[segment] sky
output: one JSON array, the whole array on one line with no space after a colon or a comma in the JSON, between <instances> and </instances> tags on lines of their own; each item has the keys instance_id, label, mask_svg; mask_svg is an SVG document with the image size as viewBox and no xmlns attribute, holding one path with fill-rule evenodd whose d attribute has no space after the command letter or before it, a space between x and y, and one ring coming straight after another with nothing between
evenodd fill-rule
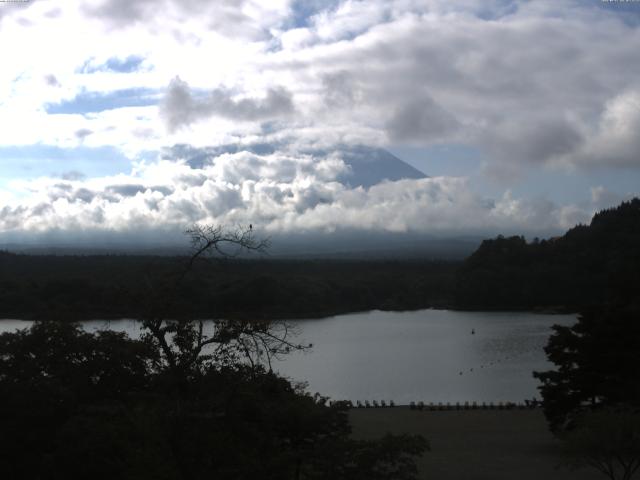
<instances>
[{"instance_id":1,"label":"sky","mask_svg":"<svg viewBox=\"0 0 640 480\"><path fill-rule=\"evenodd\" d=\"M135 0L35 0L0 4L0 242L169 238L195 222L222 225L251 225L266 235L342 233L445 236L515 234L552 235L589 220L594 212L640 194L640 2L585 0L345 0ZM425 178L381 178L374 184L358 183L348 152L385 150L425 173Z\"/></svg>"}]
</instances>

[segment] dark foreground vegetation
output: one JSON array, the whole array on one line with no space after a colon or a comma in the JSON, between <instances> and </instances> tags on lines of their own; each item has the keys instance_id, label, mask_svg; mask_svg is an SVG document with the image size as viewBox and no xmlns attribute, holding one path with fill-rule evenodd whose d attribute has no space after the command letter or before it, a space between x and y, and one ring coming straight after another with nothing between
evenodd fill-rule
<instances>
[{"instance_id":1,"label":"dark foreground vegetation","mask_svg":"<svg viewBox=\"0 0 640 480\"><path fill-rule=\"evenodd\" d=\"M521 237L489 239L463 265L433 262L278 262L217 259L214 266L202 257L224 240L250 250L261 250L264 245L254 241L250 230L226 236L224 230L198 227L191 232L195 255L189 258L95 257L29 257L5 253L0 256L0 316L57 320L37 323L28 331L0 334L0 469L11 479L123 478L140 479L413 479L417 473L415 461L429 446L421 436L402 435L367 440L351 436L346 403L333 404L270 372L270 359L305 347L292 341L287 322L264 319L309 316L372 308L419 308L429 306L510 309L569 309L581 312L575 326L556 327L545 350L555 369L534 374L541 382L543 410L552 432L562 440L569 466L590 466L612 480L632 480L640 468L640 199L597 214L589 226L577 226L562 237L528 243ZM86 333L69 320L116 316L140 317L145 333L139 341L114 332ZM209 332L196 318L219 318Z\"/></svg>"},{"instance_id":2,"label":"dark foreground vegetation","mask_svg":"<svg viewBox=\"0 0 640 480\"><path fill-rule=\"evenodd\" d=\"M409 480L416 477L415 459L425 451L428 443L420 436L402 435L370 440L351 439L346 403L328 404L325 398L310 393L271 372L271 358L307 348L292 341L287 323L233 320L216 320L212 328L190 318L170 319L166 316L182 302L180 294L196 260L225 242L250 250L260 250L263 245L252 238L251 230L232 232L206 227L196 227L190 232L195 253L177 275L149 286L141 304L143 333L140 340L129 339L125 334L108 331L87 333L77 323L53 321L36 322L29 330L0 334L0 470L4 479L151 479L184 480L209 479L326 479Z\"/></svg>"},{"instance_id":3,"label":"dark foreground vegetation","mask_svg":"<svg viewBox=\"0 0 640 480\"><path fill-rule=\"evenodd\" d=\"M640 470L640 333L640 199L635 199L616 208L598 213L589 226L577 226L561 238L527 244L522 238L501 238L483 243L478 251L468 259L462 271L466 305L489 302L497 306L561 305L581 311L574 326L556 326L544 351L555 369L533 374L541 383L539 388L543 399L543 410L551 430L562 442L565 453L565 463L571 467L589 466L611 480L632 480Z\"/></svg>"},{"instance_id":4,"label":"dark foreground vegetation","mask_svg":"<svg viewBox=\"0 0 640 480\"><path fill-rule=\"evenodd\" d=\"M555 326L545 350L549 359L555 366L554 370L533 373L541 383L539 388L543 398L543 409L551 430L563 442L568 466L589 466L611 480L632 480L640 471L640 201L636 199L612 210L598 213L589 227L577 227L556 241L521 247L513 239L511 252L515 263L512 273L527 266L536 270L535 258L554 259L561 269L574 274L566 279L572 286L564 289L576 302L587 294L591 299L590 306L582 306L576 324L572 326ZM497 244L484 247L494 251ZM571 268L565 257L575 262ZM501 282L508 281L502 266L504 278ZM524 261L530 255L532 259Z\"/></svg>"},{"instance_id":5,"label":"dark foreground vegetation","mask_svg":"<svg viewBox=\"0 0 640 480\"><path fill-rule=\"evenodd\" d=\"M589 225L578 225L560 237L544 240L535 239L529 243L522 237L499 237L493 240L486 240L464 263L457 273L455 304L458 308L474 309L560 309L575 311L612 302L620 304L635 301L640 295L640 199L636 198L617 207L597 213Z\"/></svg>"},{"instance_id":6,"label":"dark foreground vegetation","mask_svg":"<svg viewBox=\"0 0 640 480\"><path fill-rule=\"evenodd\" d=\"M545 350L550 361L555 364L555 369L544 372L535 372L534 376L541 382L540 391L543 398L543 409L551 430L563 442L569 466L591 466L612 480L631 480L640 468L640 356L640 303L637 298L620 303L618 296L606 302L604 307L587 309L579 315L577 323L570 327L556 326Z\"/></svg>"},{"instance_id":7,"label":"dark foreground vegetation","mask_svg":"<svg viewBox=\"0 0 640 480\"><path fill-rule=\"evenodd\" d=\"M637 295L640 283L640 199L635 199L616 208L596 213L590 225L579 225L557 238L527 242L523 237L500 237L486 241L464 262L429 260L361 261L331 260L273 260L266 258L241 259L217 258L214 265L201 259L193 264L192 275L181 284L180 299L168 315L176 317L204 318L212 313L215 317L264 319L321 317L334 314L375 309L402 310L429 308L572 311L599 305L615 297L621 300ZM141 318L148 289L179 274L188 257L103 255L99 256L31 256L0 252L0 318L46 319Z\"/></svg>"},{"instance_id":8,"label":"dark foreground vegetation","mask_svg":"<svg viewBox=\"0 0 640 480\"><path fill-rule=\"evenodd\" d=\"M216 340L215 355L197 354L197 331L189 324L180 326L176 343L171 348L174 358L167 356L153 334L140 342L114 332L87 333L69 322L40 322L27 331L0 335L0 463L3 479L205 479L412 479L415 473L414 457L424 452L427 443L419 436L387 436L377 440L351 440L346 404L327 405L322 397L312 396L260 366L240 362L243 337L235 334L233 324L227 324Z\"/></svg>"}]
</instances>

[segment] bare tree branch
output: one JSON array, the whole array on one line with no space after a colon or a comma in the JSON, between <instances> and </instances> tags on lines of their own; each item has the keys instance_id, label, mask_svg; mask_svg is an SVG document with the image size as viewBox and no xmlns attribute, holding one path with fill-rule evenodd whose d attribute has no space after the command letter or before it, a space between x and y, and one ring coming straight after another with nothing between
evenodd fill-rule
<instances>
[{"instance_id":1,"label":"bare tree branch","mask_svg":"<svg viewBox=\"0 0 640 480\"><path fill-rule=\"evenodd\" d=\"M155 289L151 281L149 287L152 297L156 299L147 318L143 319L143 327L149 331L150 338L158 344L170 369L178 369L182 371L197 370L216 362L220 365L237 362L241 357L255 370L265 359L267 368L272 370L272 360L294 351L306 350L310 347L296 343L290 338L293 332L291 325L286 322L253 322L237 320L213 320L213 332L207 335L202 321L170 320L166 316L176 302L181 284L193 270L197 260L203 258L233 258L244 252L265 253L269 246L269 239L256 239L252 226L229 229L219 226L195 224L184 232L190 239L192 253L182 271L168 287L162 290ZM209 353L205 353L210 347L214 349Z\"/></svg>"}]
</instances>

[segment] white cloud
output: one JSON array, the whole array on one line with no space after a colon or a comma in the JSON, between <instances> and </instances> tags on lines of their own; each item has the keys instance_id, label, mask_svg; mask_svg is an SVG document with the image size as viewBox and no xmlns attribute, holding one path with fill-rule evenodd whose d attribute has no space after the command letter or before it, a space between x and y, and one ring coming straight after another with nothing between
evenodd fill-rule
<instances>
[{"instance_id":1,"label":"white cloud","mask_svg":"<svg viewBox=\"0 0 640 480\"><path fill-rule=\"evenodd\" d=\"M512 198L509 193L494 203L471 192L466 178L442 177L382 182L369 188L351 188L337 180L348 168L336 152L323 157L277 152L265 155L241 151L213 156L194 168L188 165L187 159L163 160L139 164L134 172L128 175L84 179L78 176L68 176L68 180L42 178L32 181L14 182L14 189L30 193L0 211L0 232L41 232L50 230L67 231L71 235L76 231L150 231L171 228L179 230L194 222L234 225L251 223L269 233L292 233L349 231L396 232L439 234L511 232L533 231L540 232L557 231L570 226L577 220L587 220L590 213L573 207L561 207L549 202L538 204Z\"/></svg>"},{"instance_id":2,"label":"white cloud","mask_svg":"<svg viewBox=\"0 0 640 480\"><path fill-rule=\"evenodd\" d=\"M285 88L272 88L268 89L264 98L233 98L233 93L222 89L215 89L202 98L194 98L187 83L176 77L170 84L165 98L162 105L161 111L170 132L191 124L205 118L216 116L242 121L255 121L268 120L292 114L294 110L291 94Z\"/></svg>"},{"instance_id":3,"label":"white cloud","mask_svg":"<svg viewBox=\"0 0 640 480\"><path fill-rule=\"evenodd\" d=\"M196 147L263 143L280 147L273 155L259 155L241 151L219 155L215 164L193 168L176 161L138 162L120 176L65 180L42 178L5 187L0 196L0 230L164 228L194 221L250 221L272 231L359 229L432 232L499 229L562 228L588 215L588 209L513 198L508 194L491 204L473 193L463 179L441 178L384 183L368 189L349 187L342 181L346 166L339 156L314 157L309 150L332 150L337 145L409 145L462 144L482 152L488 171L511 177L522 168L640 167L640 62L640 28L624 22L621 16L578 1L505 2L501 1L389 0L313 2L313 15L293 26L293 1L112 0L99 2L38 0L20 8L0 9L0 44L16 46L3 50L3 67L0 71L0 146L54 145L61 148L114 146L134 160L168 145L183 144ZM106 95L132 89L156 93L158 105L123 105L86 112L47 114L47 105L70 105L86 94ZM143 67L127 72L83 67L138 56Z\"/></svg>"},{"instance_id":4,"label":"white cloud","mask_svg":"<svg viewBox=\"0 0 640 480\"><path fill-rule=\"evenodd\" d=\"M575 160L598 165L640 166L640 121L640 90L631 90L617 95L606 103L596 129L589 136Z\"/></svg>"},{"instance_id":5,"label":"white cloud","mask_svg":"<svg viewBox=\"0 0 640 480\"><path fill-rule=\"evenodd\" d=\"M600 185L591 188L591 200L593 205L597 210L601 210L607 208L617 205L624 201L627 201L633 198L636 194L630 192L620 193L611 191Z\"/></svg>"},{"instance_id":6,"label":"white cloud","mask_svg":"<svg viewBox=\"0 0 640 480\"><path fill-rule=\"evenodd\" d=\"M265 135L260 124L277 116L279 123L269 127L298 136L312 136L311 141L338 133L338 141L427 145L446 142L464 143L482 149L497 165L527 163L573 165L638 164L638 146L626 131L634 126L634 111L625 108L638 88L637 50L640 45L640 29L628 25L610 12L576 2L461 2L397 0L344 1L319 10L302 26L288 29L291 2L145 0L133 3L116 0L89 3L76 0L64 3L42 0L3 18L2 44L22 46L8 51L0 75L0 119L23 117L25 121L11 122L1 143L38 141L66 146L87 140L72 134L83 128L100 133L100 126L89 126L43 112L43 105L71 99L82 91L103 92L134 88L166 90L164 109L140 116L133 110L121 109L115 134L91 136L93 144L125 146L131 152L158 149L158 141L207 145ZM133 55L143 58L144 68L124 74L111 71L78 72L88 62L94 65ZM170 127L169 136L158 117L162 111ZM25 124L37 124L39 129L25 129ZM55 135L37 136L55 130ZM173 81L178 75L184 83Z\"/></svg>"}]
</instances>

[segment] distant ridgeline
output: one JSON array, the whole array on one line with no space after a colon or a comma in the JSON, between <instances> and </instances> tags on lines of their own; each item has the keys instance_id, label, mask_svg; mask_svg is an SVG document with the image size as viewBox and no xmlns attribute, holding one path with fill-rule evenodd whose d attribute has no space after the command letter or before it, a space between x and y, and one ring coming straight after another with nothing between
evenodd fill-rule
<instances>
[{"instance_id":1,"label":"distant ridgeline","mask_svg":"<svg viewBox=\"0 0 640 480\"><path fill-rule=\"evenodd\" d=\"M594 305L640 303L640 199L635 198L614 208L599 212L593 218L590 225L578 225L561 237L527 243L523 237L499 237L493 240L486 240L464 263L458 272L455 289L455 305L460 308L471 309L520 309L573 310Z\"/></svg>"}]
</instances>

